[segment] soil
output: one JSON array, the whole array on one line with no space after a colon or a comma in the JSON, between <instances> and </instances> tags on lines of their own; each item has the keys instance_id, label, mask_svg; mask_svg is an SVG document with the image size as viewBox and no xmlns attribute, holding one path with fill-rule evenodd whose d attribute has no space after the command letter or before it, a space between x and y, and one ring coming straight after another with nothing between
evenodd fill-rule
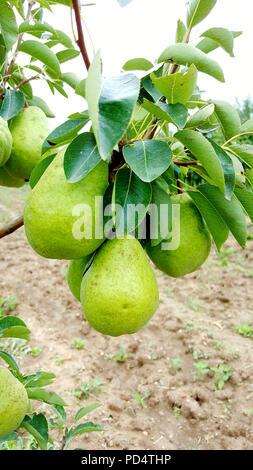
<instances>
[{"instance_id":1,"label":"soil","mask_svg":"<svg viewBox=\"0 0 253 470\"><path fill-rule=\"evenodd\" d=\"M253 339L236 332L236 327L241 326L246 322L253 325L252 295L253 265L253 242L249 239L246 250L242 250L231 237L219 255L214 248L209 258L199 271L179 279L168 278L156 270L160 293L160 305L149 324L136 334L114 338L101 335L92 329L85 319L79 304L71 294L66 283L67 261L42 259L31 249L22 228L13 234L1 240L0 263L1 268L0 287L0 297L15 296L19 301L13 313L23 319L31 330L31 340L28 347L14 342L11 352L19 363L23 373L28 374L39 370L52 371L56 376L55 383L47 387L62 396L69 405L67 412L69 424L73 422L73 418L78 409L94 402L100 402L102 406L93 411L86 419L104 427L105 431L78 436L69 448L81 447L87 449L196 449L200 450L231 449L245 450L253 448ZM20 214L28 190L0 189L0 224ZM104 386L79 399L72 394L83 382L98 381ZM215 372L209 369L220 365L228 366L232 375L220 385L221 389L215 389ZM35 410L46 412L48 417L54 416L51 407L32 401ZM209 370L202 378L195 374L201 364L206 363ZM118 362L115 353L120 351L122 346L127 354L124 362ZM84 349L77 349L73 338L84 340ZM50 431L60 445L61 439L60 430ZM38 356L32 356L34 348L42 348ZM139 403L134 391L144 399ZM250 224L247 231L253 233Z\"/></svg>"}]
</instances>

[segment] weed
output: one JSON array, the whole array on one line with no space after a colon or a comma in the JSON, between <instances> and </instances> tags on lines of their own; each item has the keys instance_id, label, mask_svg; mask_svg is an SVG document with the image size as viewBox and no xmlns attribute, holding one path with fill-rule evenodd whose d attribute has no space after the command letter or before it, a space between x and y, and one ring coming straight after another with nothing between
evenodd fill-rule
<instances>
[{"instance_id":1,"label":"weed","mask_svg":"<svg viewBox=\"0 0 253 470\"><path fill-rule=\"evenodd\" d=\"M73 389L71 393L74 396L80 399L84 399L87 400L90 396L97 396L104 388L104 386L100 378L97 378L97 379L89 381L90 382L84 382L80 385L79 389Z\"/></svg>"},{"instance_id":2,"label":"weed","mask_svg":"<svg viewBox=\"0 0 253 470\"><path fill-rule=\"evenodd\" d=\"M16 297L12 296L10 296L6 298L1 298L0 296L0 318L2 317L9 312L13 311L16 307L18 302Z\"/></svg>"},{"instance_id":3,"label":"weed","mask_svg":"<svg viewBox=\"0 0 253 470\"><path fill-rule=\"evenodd\" d=\"M172 357L170 358L171 364L170 363L169 368L172 368L175 373L178 373L181 368L182 368L182 361L180 357L181 356L176 356L178 357Z\"/></svg>"},{"instance_id":4,"label":"weed","mask_svg":"<svg viewBox=\"0 0 253 470\"><path fill-rule=\"evenodd\" d=\"M12 356L14 356L17 361L21 361L24 356L31 352L31 347L28 345L26 340L21 339L17 338L12 338L14 339L3 340L5 341L0 342L0 349L4 351Z\"/></svg>"},{"instance_id":5,"label":"weed","mask_svg":"<svg viewBox=\"0 0 253 470\"><path fill-rule=\"evenodd\" d=\"M188 321L186 324L185 329L186 333L191 333L193 330L194 325L192 321Z\"/></svg>"},{"instance_id":6,"label":"weed","mask_svg":"<svg viewBox=\"0 0 253 470\"><path fill-rule=\"evenodd\" d=\"M221 364L217 367L211 367L210 370L212 370L215 374L213 378L213 380L214 384L218 384L216 389L216 385L214 386L216 391L217 387L219 391L220 390L223 389L225 382L228 381L232 374L230 366L225 366Z\"/></svg>"},{"instance_id":7,"label":"weed","mask_svg":"<svg viewBox=\"0 0 253 470\"><path fill-rule=\"evenodd\" d=\"M189 307L196 312L202 313L205 310L202 307L198 306L197 301L193 300L190 300L189 303Z\"/></svg>"},{"instance_id":8,"label":"weed","mask_svg":"<svg viewBox=\"0 0 253 470\"><path fill-rule=\"evenodd\" d=\"M202 381L204 380L205 376L209 371L209 366L207 362L198 362L193 364L196 369L197 369L196 371L192 371L192 375L196 376Z\"/></svg>"},{"instance_id":9,"label":"weed","mask_svg":"<svg viewBox=\"0 0 253 470\"><path fill-rule=\"evenodd\" d=\"M240 326L236 326L235 329L236 333L237 333L245 337L252 338L253 338L253 326L248 323L249 322L245 322Z\"/></svg>"},{"instance_id":10,"label":"weed","mask_svg":"<svg viewBox=\"0 0 253 470\"><path fill-rule=\"evenodd\" d=\"M181 409L178 407L174 406L174 415L177 420L180 416L181 414Z\"/></svg>"},{"instance_id":11,"label":"weed","mask_svg":"<svg viewBox=\"0 0 253 470\"><path fill-rule=\"evenodd\" d=\"M64 364L64 361L59 355L56 359L56 364L59 366Z\"/></svg>"},{"instance_id":12,"label":"weed","mask_svg":"<svg viewBox=\"0 0 253 470\"><path fill-rule=\"evenodd\" d=\"M195 350L194 352L193 350L193 359L195 360L204 359L208 359L209 357L209 355L199 350Z\"/></svg>"},{"instance_id":13,"label":"weed","mask_svg":"<svg viewBox=\"0 0 253 470\"><path fill-rule=\"evenodd\" d=\"M115 351L113 354L109 355L108 354L108 359L113 360L115 360L117 362L124 363L131 355L131 353L127 353L122 345L121 347L120 345L120 351Z\"/></svg>"},{"instance_id":14,"label":"weed","mask_svg":"<svg viewBox=\"0 0 253 470\"><path fill-rule=\"evenodd\" d=\"M151 394L151 392L142 397L139 394L136 390L132 388L133 389L131 389L133 393L135 396L135 398L131 398L131 400L136 400L139 404L141 407L142 408L146 408L148 407L144 404L144 400L148 398Z\"/></svg>"},{"instance_id":15,"label":"weed","mask_svg":"<svg viewBox=\"0 0 253 470\"><path fill-rule=\"evenodd\" d=\"M74 338L74 344L76 348L76 349L81 350L79 349L84 349L85 345L85 344L84 340L83 340L79 338Z\"/></svg>"},{"instance_id":16,"label":"weed","mask_svg":"<svg viewBox=\"0 0 253 470\"><path fill-rule=\"evenodd\" d=\"M42 349L41 347L33 347L31 351L31 355L34 357L36 357L41 353Z\"/></svg>"}]
</instances>

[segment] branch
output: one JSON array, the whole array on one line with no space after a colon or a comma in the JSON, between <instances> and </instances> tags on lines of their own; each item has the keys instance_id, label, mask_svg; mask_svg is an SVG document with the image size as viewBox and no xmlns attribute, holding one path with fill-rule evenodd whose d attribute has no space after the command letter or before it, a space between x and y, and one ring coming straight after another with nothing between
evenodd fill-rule
<instances>
[{"instance_id":1,"label":"branch","mask_svg":"<svg viewBox=\"0 0 253 470\"><path fill-rule=\"evenodd\" d=\"M76 23L78 35L77 43L79 47L82 56L87 70L87 72L90 66L90 62L87 51L84 39L83 31L82 26L80 10L79 5L79 1L77 0L72 0L73 7L75 14Z\"/></svg>"},{"instance_id":2,"label":"branch","mask_svg":"<svg viewBox=\"0 0 253 470\"><path fill-rule=\"evenodd\" d=\"M183 166L183 167L191 165L197 165L199 162L196 160L192 161L174 161L173 163L177 165L178 166Z\"/></svg>"},{"instance_id":3,"label":"branch","mask_svg":"<svg viewBox=\"0 0 253 470\"><path fill-rule=\"evenodd\" d=\"M23 79L18 83L14 89L14 90L18 90L20 87L29 82L38 78L39 78L39 75L37 75L32 77L31 77L27 79Z\"/></svg>"},{"instance_id":4,"label":"branch","mask_svg":"<svg viewBox=\"0 0 253 470\"><path fill-rule=\"evenodd\" d=\"M2 238L12 233L18 229L24 224L23 217L23 216L18 217L18 218L7 224L3 227L0 230L0 238Z\"/></svg>"}]
</instances>

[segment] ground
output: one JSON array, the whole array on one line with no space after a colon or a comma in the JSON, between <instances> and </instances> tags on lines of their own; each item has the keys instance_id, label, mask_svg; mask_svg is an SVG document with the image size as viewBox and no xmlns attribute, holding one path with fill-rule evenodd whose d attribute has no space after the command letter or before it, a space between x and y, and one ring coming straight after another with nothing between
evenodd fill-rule
<instances>
[{"instance_id":1,"label":"ground","mask_svg":"<svg viewBox=\"0 0 253 470\"><path fill-rule=\"evenodd\" d=\"M179 279L168 278L156 270L160 293L160 305L149 324L136 334L114 338L101 335L92 329L85 319L78 302L73 298L66 284L67 261L42 259L30 248L22 228L15 233L1 240L0 263L0 298L14 296L18 303L12 313L23 319L31 330L31 340L28 345L21 341L1 341L1 347L7 347L19 363L23 373L28 374L40 370L53 371L56 376L55 382L49 388L60 394L69 405L67 411L69 424L79 408L94 402L100 402L101 406L88 415L88 420L103 426L105 431L78 436L69 448L81 447L87 449L196 449L200 450L233 449L253 449L253 338L253 330L247 329L245 323L253 324L252 295L253 265L253 243L251 234L245 251L230 238L219 255L213 246L211 256L199 271ZM0 189L0 224L20 214L27 192L27 188L19 190ZM96 388L79 398L75 396L82 383L95 381ZM220 372L225 381L218 383L213 381L218 373L209 368L228 367L228 377L225 370ZM39 406L39 402L32 401L33 409L46 411L48 418L54 414L48 405ZM61 439L60 430L51 431L60 446ZM123 362L119 362L122 347L125 354ZM252 228L249 223L248 232L253 234ZM243 326L240 335L237 328Z\"/></svg>"}]
</instances>

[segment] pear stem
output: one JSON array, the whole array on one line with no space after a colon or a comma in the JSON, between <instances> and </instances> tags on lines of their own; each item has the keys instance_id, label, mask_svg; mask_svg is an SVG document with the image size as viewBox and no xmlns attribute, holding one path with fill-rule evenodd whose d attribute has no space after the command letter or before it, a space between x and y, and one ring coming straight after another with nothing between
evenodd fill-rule
<instances>
[{"instance_id":1,"label":"pear stem","mask_svg":"<svg viewBox=\"0 0 253 470\"><path fill-rule=\"evenodd\" d=\"M22 215L11 222L5 225L4 227L0 228L0 238L2 238L12 233L22 226L24 224L23 217Z\"/></svg>"}]
</instances>

